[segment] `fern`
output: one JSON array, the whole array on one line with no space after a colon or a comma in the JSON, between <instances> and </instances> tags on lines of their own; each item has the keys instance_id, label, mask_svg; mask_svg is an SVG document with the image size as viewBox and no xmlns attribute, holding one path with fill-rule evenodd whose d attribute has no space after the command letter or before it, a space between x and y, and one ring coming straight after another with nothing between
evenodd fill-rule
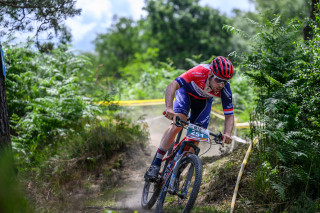
<instances>
[{"instance_id":1,"label":"fern","mask_svg":"<svg viewBox=\"0 0 320 213\"><path fill-rule=\"evenodd\" d=\"M256 117L266 125L261 128L257 127L252 130L252 134L259 134L261 139L258 156L258 162L269 162L268 168L262 164L257 172L257 181L263 182L258 177L264 176L270 184L261 183L266 192L272 188L276 193L277 197L270 197L271 202L287 201L290 203L303 194L314 200L319 199L320 188L318 184L320 180L320 171L315 165L320 163L319 135L320 131L318 123L320 119L320 87L320 64L319 59L320 37L315 36L314 40L306 43L301 43L300 34L302 25L295 20L290 21L286 26L280 25L281 17L277 16L272 20L265 19L262 24L249 20L249 22L259 28L259 32L251 37L253 51L245 56L242 66L247 69L245 73L254 83L258 98L256 110ZM319 28L315 26L315 33Z\"/></svg>"},{"instance_id":2,"label":"fern","mask_svg":"<svg viewBox=\"0 0 320 213\"><path fill-rule=\"evenodd\" d=\"M239 35L244 38L249 38L249 35L243 31L232 26L228 25L224 25L222 29L223 29L229 32Z\"/></svg>"},{"instance_id":3,"label":"fern","mask_svg":"<svg viewBox=\"0 0 320 213\"><path fill-rule=\"evenodd\" d=\"M277 183L271 183L272 190L273 188L276 192L277 193L278 193L282 201L284 201L286 199L285 192L286 187L284 185Z\"/></svg>"}]
</instances>

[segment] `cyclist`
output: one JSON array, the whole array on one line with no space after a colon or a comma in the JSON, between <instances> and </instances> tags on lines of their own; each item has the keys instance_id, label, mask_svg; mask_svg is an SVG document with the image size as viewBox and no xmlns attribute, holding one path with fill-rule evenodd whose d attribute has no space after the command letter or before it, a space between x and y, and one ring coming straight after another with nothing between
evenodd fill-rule
<instances>
[{"instance_id":1,"label":"cyclist","mask_svg":"<svg viewBox=\"0 0 320 213\"><path fill-rule=\"evenodd\" d=\"M225 119L225 125L222 143L230 144L232 140L231 138L231 134L234 124L233 106L231 89L228 80L231 79L234 73L233 66L230 60L220 56L212 60L211 64L200 64L187 71L178 77L167 86L165 94L165 102L166 108L165 113L165 117L173 121L171 125L168 127L163 136L155 158L147 172L146 175L152 182L157 179L162 160L167 151L172 145L177 134L182 128L175 125L175 119L177 115L185 121L191 108L190 123L199 124L206 129L209 123L210 114L213 97L217 97L221 98ZM173 101L176 93L176 97L173 106Z\"/></svg>"}]
</instances>

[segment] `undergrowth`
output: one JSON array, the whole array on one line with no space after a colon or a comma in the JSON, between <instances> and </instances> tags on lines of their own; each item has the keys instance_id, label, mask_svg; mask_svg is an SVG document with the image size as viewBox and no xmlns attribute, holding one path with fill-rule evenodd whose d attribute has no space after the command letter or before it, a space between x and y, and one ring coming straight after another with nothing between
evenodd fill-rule
<instances>
[{"instance_id":1,"label":"undergrowth","mask_svg":"<svg viewBox=\"0 0 320 213\"><path fill-rule=\"evenodd\" d=\"M253 120L258 121L262 124L251 129L252 135L259 136L259 144L253 156L255 168L248 183L249 192L255 196L248 194L246 198L254 203L243 205L243 210L249 206L257 206L259 211L280 212L319 212L320 186L320 170L318 166L320 162L320 157L319 135L320 131L319 118L320 112L319 108L320 98L319 88L320 70L319 58L320 36L317 24L320 19L319 13L314 13L316 22L310 21L308 23L312 29L313 39L304 41L300 35L305 23L295 19L288 21L285 26L281 24L281 16L277 15L273 20L264 19L263 24L252 21L259 30L257 34L248 36L251 40L252 52L243 56L242 66L246 69L245 74L251 79L253 86L257 92L257 105L253 114ZM318 11L320 5L316 5ZM236 29L228 28L232 31Z\"/></svg>"},{"instance_id":2,"label":"undergrowth","mask_svg":"<svg viewBox=\"0 0 320 213\"><path fill-rule=\"evenodd\" d=\"M88 130L85 130L78 135L71 135L67 138L64 138L59 142L55 152L48 150L44 150L38 155L46 155L46 160L41 162L38 167L29 167L29 171L20 172L20 177L27 190L28 197L38 211L42 211L59 212L68 209L78 209L83 206L82 201L88 199L92 194L93 186L98 184L100 189L112 187L117 183L119 172L116 170L121 169L123 162L123 154L128 150L134 150L134 148L139 148L144 149L148 136L147 132L139 125L130 124L126 121L118 117L117 121L97 121L93 122ZM75 200L70 201L70 196L75 192L80 195L85 193L87 197L74 198Z\"/></svg>"},{"instance_id":3,"label":"undergrowth","mask_svg":"<svg viewBox=\"0 0 320 213\"><path fill-rule=\"evenodd\" d=\"M118 152L123 152L132 147L132 146L145 147L148 139L148 133L139 125L131 124L120 118L116 120L106 121L97 121L90 123L91 127L87 130L82 131L78 134L72 135L65 139L61 142L56 154L52 156L46 161L41 164L41 171L38 172L39 177L43 178L42 174L46 174L50 180L54 177L62 183L70 181L73 178L72 173L73 170L88 171L93 171L98 168L101 164L112 157Z\"/></svg>"}]
</instances>

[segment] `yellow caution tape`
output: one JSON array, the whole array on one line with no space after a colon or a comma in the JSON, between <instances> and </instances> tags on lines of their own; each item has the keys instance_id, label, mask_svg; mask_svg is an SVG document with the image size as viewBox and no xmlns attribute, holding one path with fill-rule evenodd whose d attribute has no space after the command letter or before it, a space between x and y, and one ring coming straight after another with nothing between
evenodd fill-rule
<instances>
[{"instance_id":1,"label":"yellow caution tape","mask_svg":"<svg viewBox=\"0 0 320 213\"><path fill-rule=\"evenodd\" d=\"M250 128L250 126L249 122L245 122L247 123L236 123L236 125L235 126L240 129L243 128Z\"/></svg>"},{"instance_id":2,"label":"yellow caution tape","mask_svg":"<svg viewBox=\"0 0 320 213\"><path fill-rule=\"evenodd\" d=\"M223 120L225 120L225 117L223 112L216 109L212 107L211 110L212 110L211 113L212 114L217 117ZM238 118L236 118L235 127L240 129L243 128L250 128L250 124L248 122L244 123L238 123Z\"/></svg>"},{"instance_id":3,"label":"yellow caution tape","mask_svg":"<svg viewBox=\"0 0 320 213\"><path fill-rule=\"evenodd\" d=\"M94 102L94 104L101 105L111 105L113 104L121 106L145 106L156 105L160 105L165 103L165 99L152 99L150 100L136 100L118 101L104 101ZM211 113L215 116L223 120L225 120L225 117L223 112L212 107L211 110L212 110ZM236 128L248 128L250 127L249 123L236 123Z\"/></svg>"},{"instance_id":4,"label":"yellow caution tape","mask_svg":"<svg viewBox=\"0 0 320 213\"><path fill-rule=\"evenodd\" d=\"M121 106L137 106L154 105L158 105L163 104L165 103L165 99L154 99L150 100L137 100L119 101L102 101L96 102L93 104L104 105L109 105L113 104Z\"/></svg>"},{"instance_id":5,"label":"yellow caution tape","mask_svg":"<svg viewBox=\"0 0 320 213\"><path fill-rule=\"evenodd\" d=\"M211 111L211 115L212 114L217 117L223 120L225 120L225 116L218 113L214 111Z\"/></svg>"},{"instance_id":6,"label":"yellow caution tape","mask_svg":"<svg viewBox=\"0 0 320 213\"><path fill-rule=\"evenodd\" d=\"M212 107L211 110L221 115L225 115L224 114L223 112Z\"/></svg>"},{"instance_id":7,"label":"yellow caution tape","mask_svg":"<svg viewBox=\"0 0 320 213\"><path fill-rule=\"evenodd\" d=\"M250 154L252 150L252 146L253 148L259 140L257 136L253 141L253 143L250 143L250 145L247 151L239 172L235 188L232 200L231 205L230 213L233 213L235 204L238 191L241 178L243 174L244 170L245 167L248 161Z\"/></svg>"}]
</instances>

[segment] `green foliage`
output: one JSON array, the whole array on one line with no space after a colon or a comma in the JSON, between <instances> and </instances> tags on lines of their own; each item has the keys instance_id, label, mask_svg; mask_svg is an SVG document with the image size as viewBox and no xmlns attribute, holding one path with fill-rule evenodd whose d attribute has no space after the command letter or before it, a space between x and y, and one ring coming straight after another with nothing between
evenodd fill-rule
<instances>
[{"instance_id":1,"label":"green foliage","mask_svg":"<svg viewBox=\"0 0 320 213\"><path fill-rule=\"evenodd\" d=\"M94 158L100 156L98 157L110 158L114 153L128 148L133 145L136 146L143 146L148 138L148 134L144 131L142 129L141 125L133 124L119 116L114 116L114 120L99 121L95 121L90 123L85 126L87 130L79 133L71 138L68 138L69 153L71 154L71 157L77 157L82 156Z\"/></svg>"},{"instance_id":2,"label":"green foliage","mask_svg":"<svg viewBox=\"0 0 320 213\"><path fill-rule=\"evenodd\" d=\"M201 54L204 58L208 58L214 55L226 55L231 50L229 46L230 42L231 34L223 30L222 31L222 26L228 22L228 18L224 15L220 14L218 10L213 9L207 6L203 7L198 4L199 0L175 0L163 1L147 0L145 9L148 13L147 20L147 25L151 31L153 37L157 42L156 47L160 48L159 57L160 61L164 61L168 58L172 59L178 68L187 68L186 65L185 58L190 57L190 55L197 55Z\"/></svg>"},{"instance_id":3,"label":"green foliage","mask_svg":"<svg viewBox=\"0 0 320 213\"><path fill-rule=\"evenodd\" d=\"M74 174L78 172L80 167L80 172L87 171L96 171L103 162L112 158L117 153L123 152L127 149L134 147L144 147L148 137L147 131L143 130L141 125L134 124L118 115L114 114L111 120L108 114L107 120L94 120L90 122L86 122L84 129L79 130L75 133L62 138L56 143L60 144L57 147L55 152L53 152L51 147L47 147L47 149L42 150L42 155L46 155L50 156L44 161L43 159L35 171L36 178L40 178L49 181L53 180L57 182L57 189L63 184L78 178ZM114 167L119 166L121 159L120 159L115 163ZM108 169L104 172L108 173Z\"/></svg>"},{"instance_id":4,"label":"green foliage","mask_svg":"<svg viewBox=\"0 0 320 213\"><path fill-rule=\"evenodd\" d=\"M158 49L153 49L149 48L146 53L140 54L136 54L134 60L121 70L124 79L119 81L120 85L119 90L119 96L115 96L115 98L124 99L126 100L131 99L149 99L164 98L165 91L168 84L178 76L185 71L177 69L172 65L172 62L166 63L153 63L153 59L158 56Z\"/></svg>"},{"instance_id":5,"label":"green foliage","mask_svg":"<svg viewBox=\"0 0 320 213\"><path fill-rule=\"evenodd\" d=\"M85 97L82 85L78 77L80 72L84 73L89 69L90 63L87 58L80 55L75 55L71 52L64 49L56 49L50 54L43 54L33 50L28 46L13 46L7 49L7 64L8 70L7 87L9 111L9 116L13 118L11 124L13 136L13 148L17 151L26 155L22 158L33 158L36 150L41 147L51 145L55 143L56 138L64 136L74 131L82 126L84 120L93 119L99 110L98 107L87 103L91 100Z\"/></svg>"},{"instance_id":6,"label":"green foliage","mask_svg":"<svg viewBox=\"0 0 320 213\"><path fill-rule=\"evenodd\" d=\"M141 125L135 125L129 120L122 117L118 107L112 106L104 107L92 104L92 100L87 95L98 97L96 92L101 89L95 85L96 81L89 58L83 55L77 55L66 47L55 49L49 53L42 53L31 48L31 44L6 46L8 76L6 80L13 151L21 176L31 176L35 179L52 183L55 190L59 191L61 185L73 179L77 169L90 170L97 168L102 160L111 158L116 152L120 152L131 146L143 146L149 137ZM106 97L110 100L112 96L104 91Z\"/></svg>"},{"instance_id":7,"label":"green foliage","mask_svg":"<svg viewBox=\"0 0 320 213\"><path fill-rule=\"evenodd\" d=\"M309 42L302 42L301 35L302 24L295 20L291 21L285 26L280 26L279 16L270 21L266 19L263 24L259 24L260 32L252 37L252 53L245 56L243 65L247 70L246 74L254 84L258 97L258 102L255 117L265 125L253 129L254 133L259 135L260 139L257 157L259 165L255 175L256 189L267 196L265 202L276 203L284 202L284 205L275 205L276 211L303 212L315 210L320 191L319 185L320 177L320 171L317 166L320 162L319 136L320 130L318 123L320 111L319 106L320 97L319 92L319 70L320 66L318 56L320 41L319 33L315 26L315 39Z\"/></svg>"},{"instance_id":8,"label":"green foliage","mask_svg":"<svg viewBox=\"0 0 320 213\"><path fill-rule=\"evenodd\" d=\"M145 38L143 33L142 35L143 27L143 22L141 21L136 23L132 19L124 18L120 18L114 17L114 22L106 34L99 34L94 41L96 54L97 52L99 56L94 56L95 59L94 62L97 65L101 65L101 69L99 71L99 75L105 77L111 77L111 79L120 78L119 69L125 66L134 58L135 54L141 54L145 52L147 48L145 44Z\"/></svg>"},{"instance_id":9,"label":"green foliage","mask_svg":"<svg viewBox=\"0 0 320 213\"><path fill-rule=\"evenodd\" d=\"M310 6L311 4L311 0L280 0L282 1L274 0L270 0L266 1L262 0L252 0L255 4L256 8L259 13L265 14L267 19L272 19L275 14L280 14L283 18L280 20L283 25L286 21L295 18L303 19L309 15Z\"/></svg>"},{"instance_id":10,"label":"green foliage","mask_svg":"<svg viewBox=\"0 0 320 213\"><path fill-rule=\"evenodd\" d=\"M310 6L311 0L304 1L306 0L267 0L269 1L261 0L250 0L256 10L242 11L238 9L233 10L234 15L230 18L230 22L232 26L226 26L225 29L229 28L230 31L234 31L234 34L231 39L232 50L234 50L239 53L244 54L250 52L249 48L250 46L250 38L256 34L260 32L262 25L269 20L271 20L280 15L282 17L278 21L281 26L285 25L289 20L294 18L299 20L303 20L309 16ZM268 30L272 28L264 28L264 30Z\"/></svg>"},{"instance_id":11,"label":"green foliage","mask_svg":"<svg viewBox=\"0 0 320 213\"><path fill-rule=\"evenodd\" d=\"M250 114L254 109L256 97L254 87L250 86L252 83L247 76L240 72L241 71L237 69L236 68L234 77L232 78L230 82L232 94L234 108L234 112L236 117L239 117L239 122L246 122L250 120Z\"/></svg>"}]
</instances>

